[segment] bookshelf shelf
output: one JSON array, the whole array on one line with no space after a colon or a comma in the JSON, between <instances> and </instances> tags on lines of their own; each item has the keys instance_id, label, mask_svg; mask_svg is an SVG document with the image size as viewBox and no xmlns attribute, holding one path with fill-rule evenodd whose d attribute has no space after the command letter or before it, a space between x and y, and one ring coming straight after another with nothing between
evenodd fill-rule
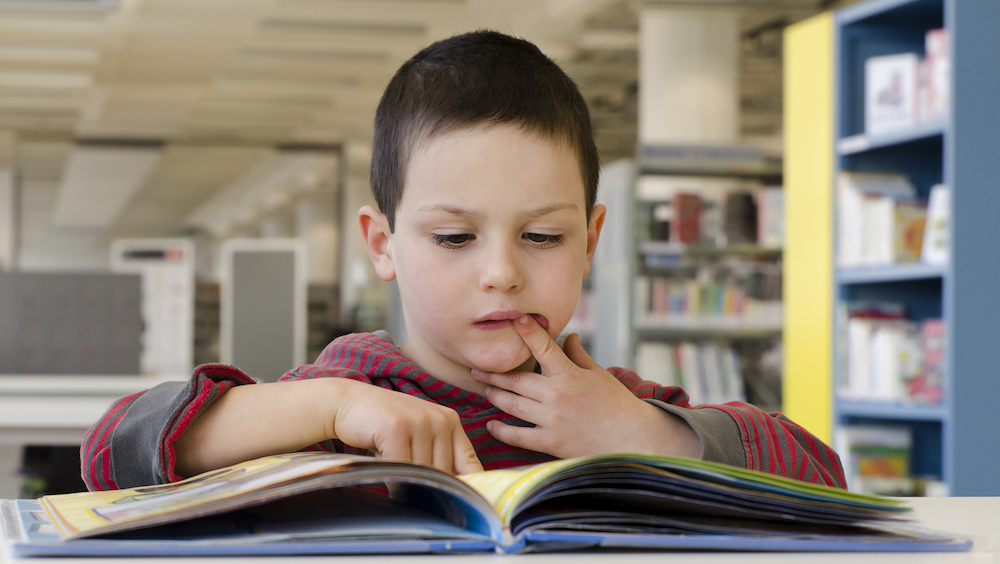
<instances>
[{"instance_id":1,"label":"bookshelf shelf","mask_svg":"<svg viewBox=\"0 0 1000 564\"><path fill-rule=\"evenodd\" d=\"M716 247L693 245L686 245L662 241L642 241L639 245L639 253L648 256L664 256L717 257L733 256L754 257L779 257L782 253L782 249L778 248L764 247L757 245L745 244Z\"/></svg>"},{"instance_id":2,"label":"bookshelf shelf","mask_svg":"<svg viewBox=\"0 0 1000 564\"><path fill-rule=\"evenodd\" d=\"M767 155L762 149L751 146L685 145L642 145L638 151L637 167L639 175L694 176L719 177L769 180L780 179L782 175L781 159Z\"/></svg>"},{"instance_id":3,"label":"bookshelf shelf","mask_svg":"<svg viewBox=\"0 0 1000 564\"><path fill-rule=\"evenodd\" d=\"M939 405L927 405L905 404L894 402L869 401L838 398L836 402L836 408L841 417L850 418L857 418L892 421L944 421L947 417L946 407Z\"/></svg>"},{"instance_id":4,"label":"bookshelf shelf","mask_svg":"<svg viewBox=\"0 0 1000 564\"><path fill-rule=\"evenodd\" d=\"M736 321L724 319L698 319L663 321L649 320L641 320L637 322L636 331L639 338L653 339L686 338L762 339L770 339L779 338L782 333L782 327L780 323L772 324Z\"/></svg>"},{"instance_id":5,"label":"bookshelf shelf","mask_svg":"<svg viewBox=\"0 0 1000 564\"><path fill-rule=\"evenodd\" d=\"M902 281L941 278L947 276L947 267L940 265L931 265L920 263L900 264L858 267L842 267L836 269L835 276L838 284L855 284L888 283Z\"/></svg>"},{"instance_id":6,"label":"bookshelf shelf","mask_svg":"<svg viewBox=\"0 0 1000 564\"><path fill-rule=\"evenodd\" d=\"M884 133L873 135L863 133L842 138L836 143L837 150L840 155L853 155L888 147L903 146L924 141L930 139L938 139L939 144L946 127L944 120L937 120L932 122L922 123L912 127Z\"/></svg>"},{"instance_id":7,"label":"bookshelf shelf","mask_svg":"<svg viewBox=\"0 0 1000 564\"><path fill-rule=\"evenodd\" d=\"M829 346L832 377L829 393L834 428L855 424L903 425L913 431L913 474L934 476L944 482L950 495L1000 495L1000 484L988 469L1000 467L1000 448L983 448L982 429L1000 428L1000 407L996 403L995 354L1000 348L1000 301L994 298L996 280L1000 279L1000 261L987 260L982 249L1000 236L996 210L1000 208L1000 191L995 190L996 146L1000 146L1000 113L995 110L1000 94L1000 74L981 58L983 53L1000 53L1000 38L994 26L1000 19L1000 3L987 0L870 0L835 11L832 19L833 83L832 179L844 171L900 173L907 176L923 199L934 184L950 187L949 234L950 262L941 266L914 264L843 268L828 264L832 286L833 311L840 312L852 301L878 301L902 304L911 320L941 319L944 323L944 356L941 367L943 402L939 405L914 405L836 398L839 374L847 370L842 355L848 339L840 318L832 319ZM866 133L866 61L872 57L911 53L924 58L927 32L940 28L946 29L950 54L950 95L945 118L872 136ZM835 198L829 198L830 216L836 224Z\"/></svg>"}]
</instances>

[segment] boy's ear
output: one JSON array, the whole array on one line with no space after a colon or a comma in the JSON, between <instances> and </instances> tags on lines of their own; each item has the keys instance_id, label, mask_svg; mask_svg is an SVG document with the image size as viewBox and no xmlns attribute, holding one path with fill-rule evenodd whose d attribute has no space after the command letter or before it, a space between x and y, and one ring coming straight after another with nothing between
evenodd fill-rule
<instances>
[{"instance_id":1,"label":"boy's ear","mask_svg":"<svg viewBox=\"0 0 1000 564\"><path fill-rule=\"evenodd\" d=\"M370 259L374 266L377 274L382 281L389 281L395 279L395 273L390 244L390 237L391 233L386 216L381 212L371 206L366 205L360 208L358 215L361 230Z\"/></svg>"},{"instance_id":2,"label":"boy's ear","mask_svg":"<svg viewBox=\"0 0 1000 564\"><path fill-rule=\"evenodd\" d=\"M596 204L592 210L588 227L587 236L587 265L585 275L589 274L591 262L595 253L600 235L606 216L606 206L602 204Z\"/></svg>"}]
</instances>

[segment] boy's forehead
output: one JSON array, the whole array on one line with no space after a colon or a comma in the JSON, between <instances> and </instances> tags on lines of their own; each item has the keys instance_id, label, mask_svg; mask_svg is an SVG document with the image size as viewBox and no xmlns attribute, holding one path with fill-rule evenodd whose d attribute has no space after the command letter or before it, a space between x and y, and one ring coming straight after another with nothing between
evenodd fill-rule
<instances>
[{"instance_id":1,"label":"boy's forehead","mask_svg":"<svg viewBox=\"0 0 1000 564\"><path fill-rule=\"evenodd\" d=\"M572 192L574 203L578 194L582 203L586 201L586 189L582 176L580 157L572 144L556 135L550 135L513 123L479 124L423 135L411 145L403 185L402 198L406 199L407 187L411 186L415 170L419 176L430 172L436 176L446 176L471 169L472 179L489 180L485 170L480 171L474 167L478 161L500 163L501 170L520 171L527 163L517 160L504 158L507 154L514 155L527 153L544 161L546 171L559 171L557 182L543 183L536 187L535 195L541 197L546 191L559 192L559 188L571 183L574 187ZM489 183L471 182L466 187L470 192L477 187ZM470 158L473 164L466 162ZM581 210L585 204L580 203Z\"/></svg>"}]
</instances>

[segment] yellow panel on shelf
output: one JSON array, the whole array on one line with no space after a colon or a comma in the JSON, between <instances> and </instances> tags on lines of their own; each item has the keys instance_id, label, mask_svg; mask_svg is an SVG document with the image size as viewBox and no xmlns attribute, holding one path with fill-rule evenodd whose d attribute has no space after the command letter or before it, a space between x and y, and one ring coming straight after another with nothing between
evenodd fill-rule
<instances>
[{"instance_id":1,"label":"yellow panel on shelf","mask_svg":"<svg viewBox=\"0 0 1000 564\"><path fill-rule=\"evenodd\" d=\"M831 439L832 411L831 365L832 361L833 245L832 239L833 95L833 15L825 12L790 26L784 34L784 173L786 208L786 224L784 266L784 367L782 404L784 413L828 443Z\"/></svg>"}]
</instances>

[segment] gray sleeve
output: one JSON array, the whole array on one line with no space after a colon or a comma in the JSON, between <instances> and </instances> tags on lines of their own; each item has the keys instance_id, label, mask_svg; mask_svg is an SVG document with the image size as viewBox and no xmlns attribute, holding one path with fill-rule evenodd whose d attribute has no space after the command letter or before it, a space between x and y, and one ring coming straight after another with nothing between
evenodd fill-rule
<instances>
[{"instance_id":1,"label":"gray sleeve","mask_svg":"<svg viewBox=\"0 0 1000 564\"><path fill-rule=\"evenodd\" d=\"M694 409L681 407L655 399L645 399L648 403L652 404L685 421L692 427L702 444L702 453L701 458L708 461L717 462L741 468L747 468L746 451L742 443L740 430L736 422L731 415L721 410L715 409Z\"/></svg>"},{"instance_id":2,"label":"gray sleeve","mask_svg":"<svg viewBox=\"0 0 1000 564\"><path fill-rule=\"evenodd\" d=\"M135 487L145 485L165 483L170 481L163 458L163 439L193 393L195 378L185 382L167 382L150 389L132 403L113 432L111 440L111 465L113 481L121 488Z\"/></svg>"},{"instance_id":3,"label":"gray sleeve","mask_svg":"<svg viewBox=\"0 0 1000 564\"><path fill-rule=\"evenodd\" d=\"M253 380L234 367L216 364L198 366L188 382L167 382L150 389L131 402L112 432L110 443L110 464L112 479L118 488L123 488L171 482L181 478L174 473L175 457L173 443L193 420L225 392L236 385L254 384Z\"/></svg>"}]
</instances>

